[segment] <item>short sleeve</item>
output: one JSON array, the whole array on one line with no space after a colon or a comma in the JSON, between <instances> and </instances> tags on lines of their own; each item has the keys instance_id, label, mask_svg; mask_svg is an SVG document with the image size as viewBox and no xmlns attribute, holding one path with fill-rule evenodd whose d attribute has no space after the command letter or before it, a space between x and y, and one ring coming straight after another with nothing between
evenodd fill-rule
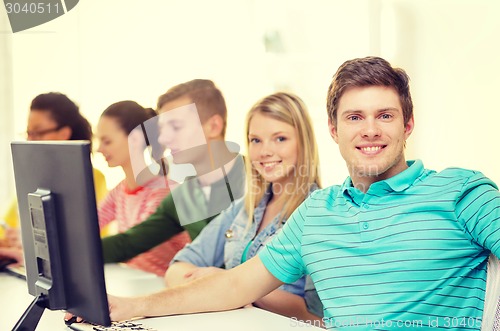
<instances>
[{"instance_id":1,"label":"short sleeve","mask_svg":"<svg viewBox=\"0 0 500 331\"><path fill-rule=\"evenodd\" d=\"M258 255L265 266L276 278L285 283L291 283L296 281L305 274L305 269L301 254L302 236L305 220L305 216L307 212L307 203L308 199L306 199L292 214L280 232L275 236L271 242L266 245Z\"/></svg>"},{"instance_id":2,"label":"short sleeve","mask_svg":"<svg viewBox=\"0 0 500 331\"><path fill-rule=\"evenodd\" d=\"M496 185L481 173L475 172L468 180L463 187L461 196L456 205L456 215L476 243L484 248L489 250L498 257L500 257L500 194Z\"/></svg>"}]
</instances>

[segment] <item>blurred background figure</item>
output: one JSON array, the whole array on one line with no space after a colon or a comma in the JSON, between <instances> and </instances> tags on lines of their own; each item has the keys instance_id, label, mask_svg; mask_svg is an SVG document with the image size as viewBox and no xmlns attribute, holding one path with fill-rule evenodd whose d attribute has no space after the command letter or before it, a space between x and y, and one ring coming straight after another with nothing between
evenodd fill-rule
<instances>
[{"instance_id":1,"label":"blurred background figure","mask_svg":"<svg viewBox=\"0 0 500 331\"><path fill-rule=\"evenodd\" d=\"M147 140L140 125L157 115L153 109L145 109L134 101L122 101L110 105L102 114L97 126L97 133L99 144L98 152L102 153L110 167L121 167L125 175L125 179L112 189L98 208L99 224L102 229L116 221L117 230L121 233L141 222L156 210L161 201L167 196L170 190L166 177L161 174L156 175L149 171L141 171L141 180L137 181L137 175L134 171L133 163L138 164L143 164L146 170L148 169L144 157L144 152L150 148L146 144ZM152 273L163 276L172 257L190 241L188 234L184 231L148 251L141 254L127 261L127 265ZM105 232L111 233L109 229Z\"/></svg>"},{"instance_id":2,"label":"blurred background figure","mask_svg":"<svg viewBox=\"0 0 500 331\"><path fill-rule=\"evenodd\" d=\"M27 139L31 141L40 140L88 140L92 144L92 129L90 124L86 118L81 114L77 105L64 94L56 92L41 94L34 98L31 103L26 132ZM4 226L0 228L0 246L6 248L13 250L21 250L21 241L19 233L19 221L17 200L14 200L3 217ZM96 197L98 203L107 193L106 182L104 176L101 172L94 168L93 172ZM23 254L19 252L12 252L16 260Z\"/></svg>"}]
</instances>

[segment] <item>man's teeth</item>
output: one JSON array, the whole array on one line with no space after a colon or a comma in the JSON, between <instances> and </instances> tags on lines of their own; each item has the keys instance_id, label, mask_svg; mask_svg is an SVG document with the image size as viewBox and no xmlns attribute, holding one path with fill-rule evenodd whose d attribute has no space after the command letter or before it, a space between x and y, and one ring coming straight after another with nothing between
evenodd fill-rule
<instances>
[{"instance_id":1,"label":"man's teeth","mask_svg":"<svg viewBox=\"0 0 500 331\"><path fill-rule=\"evenodd\" d=\"M379 146L372 146L370 147L364 147L360 149L363 151L370 152L374 152L379 150L383 147Z\"/></svg>"}]
</instances>

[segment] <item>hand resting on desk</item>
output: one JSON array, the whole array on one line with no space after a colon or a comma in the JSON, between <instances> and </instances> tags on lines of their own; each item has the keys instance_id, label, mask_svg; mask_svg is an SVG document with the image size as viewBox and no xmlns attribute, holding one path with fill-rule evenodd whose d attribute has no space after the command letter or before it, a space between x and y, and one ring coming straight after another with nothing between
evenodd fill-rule
<instances>
[{"instance_id":1,"label":"hand resting on desk","mask_svg":"<svg viewBox=\"0 0 500 331\"><path fill-rule=\"evenodd\" d=\"M16 262L11 264L11 266L16 267L24 265L24 260L23 253L22 249L15 247L0 247L0 259L12 259L16 261Z\"/></svg>"}]
</instances>

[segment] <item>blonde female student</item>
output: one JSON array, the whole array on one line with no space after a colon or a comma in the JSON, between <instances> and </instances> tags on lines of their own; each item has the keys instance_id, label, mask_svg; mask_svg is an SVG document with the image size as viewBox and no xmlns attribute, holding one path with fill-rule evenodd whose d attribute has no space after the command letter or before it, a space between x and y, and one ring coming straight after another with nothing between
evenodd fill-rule
<instances>
[{"instance_id":1,"label":"blonde female student","mask_svg":"<svg viewBox=\"0 0 500 331\"><path fill-rule=\"evenodd\" d=\"M134 172L133 162L137 163L137 156L142 157L146 148L145 141L142 130L133 130L139 125L157 115L153 109L145 109L134 101L121 101L111 105L102 113L97 128L97 135L100 143L98 152L102 153L110 167L121 167L125 175L125 179L112 189L98 208L99 225L102 229L113 221L117 221L118 232L123 232L146 219L157 207L170 191L164 176L156 176L148 172L143 172L139 182L138 174ZM171 259L190 239L185 231L176 236L146 252L135 257L126 262L129 266L163 276ZM129 155L136 155L135 159ZM149 177L142 176L149 173ZM134 152L134 148L140 150Z\"/></svg>"},{"instance_id":2,"label":"blonde female student","mask_svg":"<svg viewBox=\"0 0 500 331\"><path fill-rule=\"evenodd\" d=\"M246 127L248 154L246 159L247 179L247 192L244 197L234 202L231 206L205 227L198 237L175 256L165 276L167 286L173 286L183 284L212 273L223 272L227 269L233 268L251 258L280 230L293 210L314 190L321 185L318 170L318 153L312 125L306 107L300 98L290 93L277 93L266 97L256 103L247 114ZM309 310L305 298L305 277L292 284L287 284L256 301L254 305L283 315L304 320L320 319L317 315L322 315L321 309Z\"/></svg>"}]
</instances>

